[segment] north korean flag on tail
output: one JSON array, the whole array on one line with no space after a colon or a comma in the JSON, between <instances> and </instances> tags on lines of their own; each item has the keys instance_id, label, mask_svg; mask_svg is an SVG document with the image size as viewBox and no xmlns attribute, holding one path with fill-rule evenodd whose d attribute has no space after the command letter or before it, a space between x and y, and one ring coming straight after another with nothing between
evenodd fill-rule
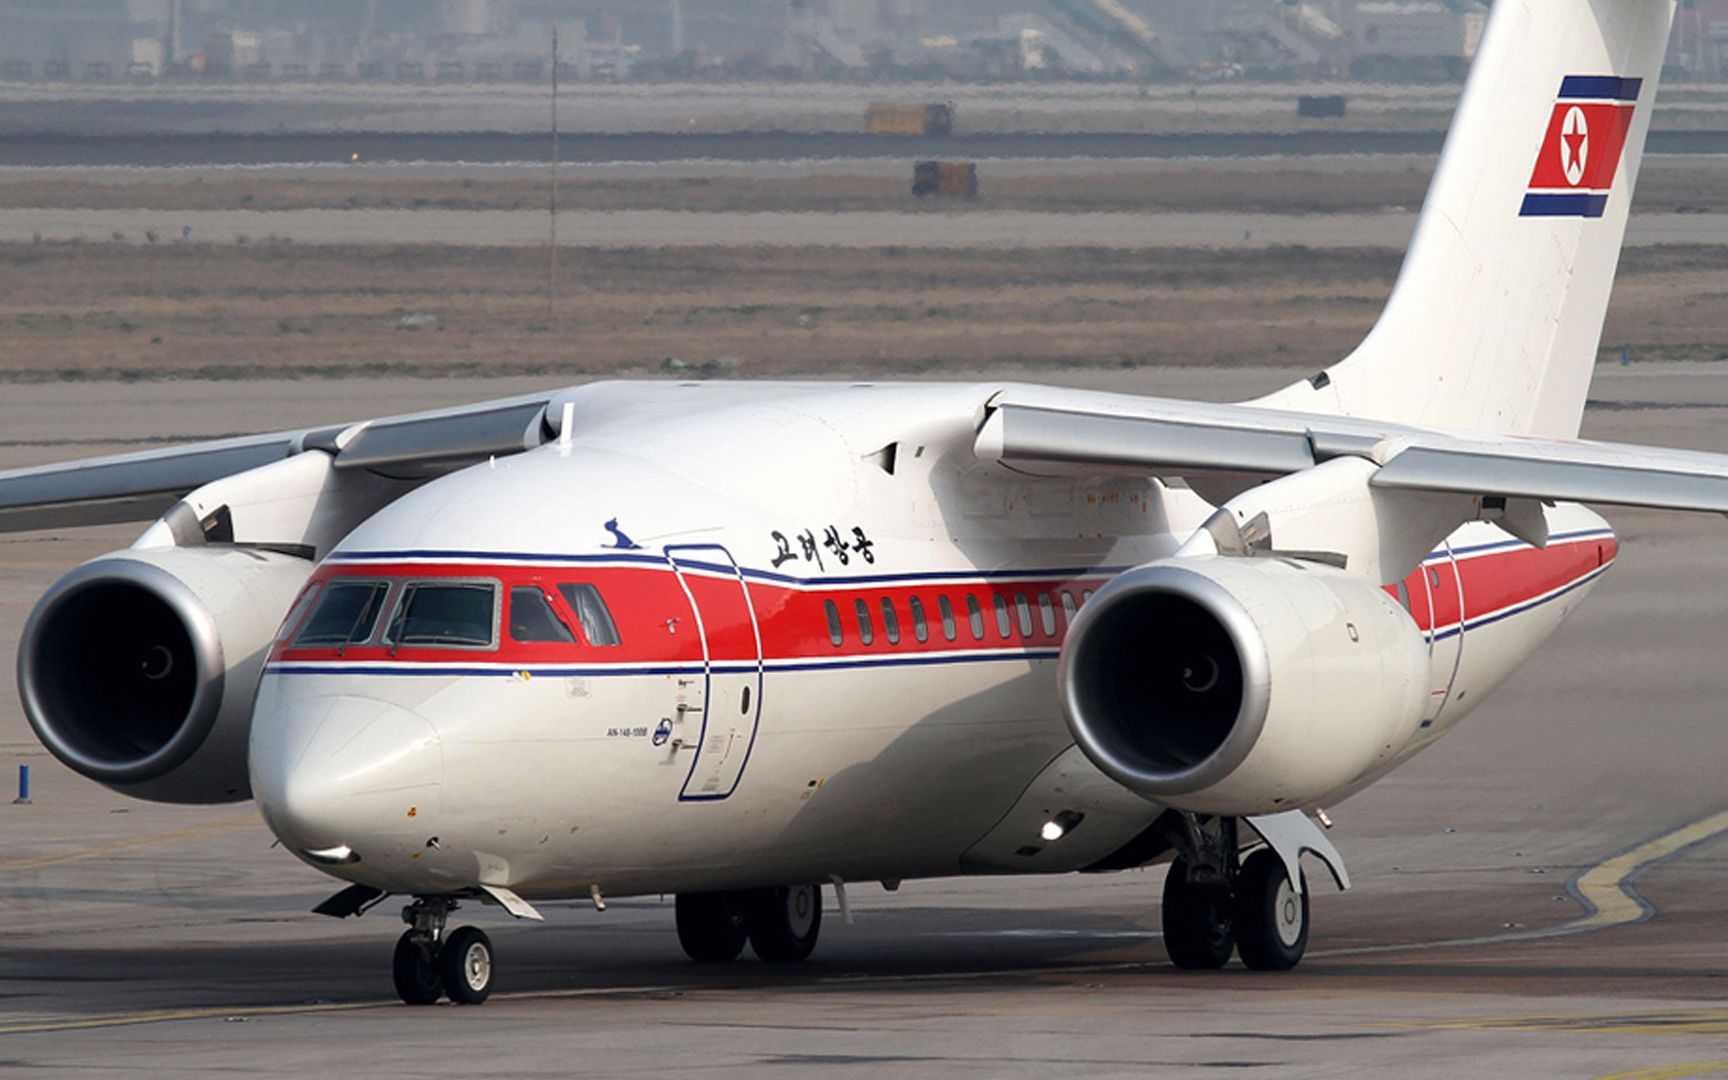
<instances>
[{"instance_id":1,"label":"north korean flag on tail","mask_svg":"<svg viewBox=\"0 0 1728 1080\"><path fill-rule=\"evenodd\" d=\"M1636 108L1642 79L1607 76L1565 76L1519 214L1525 217L1570 216L1599 219L1604 214Z\"/></svg>"}]
</instances>

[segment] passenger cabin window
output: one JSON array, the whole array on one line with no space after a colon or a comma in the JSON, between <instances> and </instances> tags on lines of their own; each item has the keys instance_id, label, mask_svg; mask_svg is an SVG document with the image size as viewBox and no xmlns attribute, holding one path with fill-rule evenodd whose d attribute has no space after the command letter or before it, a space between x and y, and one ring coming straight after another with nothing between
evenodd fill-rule
<instances>
[{"instance_id":1,"label":"passenger cabin window","mask_svg":"<svg viewBox=\"0 0 1728 1080\"><path fill-rule=\"evenodd\" d=\"M591 646L618 646L621 641L616 625L602 596L594 585L586 583L560 583L557 589L579 622L581 631Z\"/></svg>"},{"instance_id":2,"label":"passenger cabin window","mask_svg":"<svg viewBox=\"0 0 1728 1080\"><path fill-rule=\"evenodd\" d=\"M484 648L494 644L496 604L496 589L493 584L482 582L408 582L383 640L390 647L439 647Z\"/></svg>"},{"instance_id":3,"label":"passenger cabin window","mask_svg":"<svg viewBox=\"0 0 1728 1080\"><path fill-rule=\"evenodd\" d=\"M575 636L554 611L545 594L539 586L513 586L510 591L510 608L509 625L511 640L522 643L544 643L575 644Z\"/></svg>"},{"instance_id":4,"label":"passenger cabin window","mask_svg":"<svg viewBox=\"0 0 1728 1080\"><path fill-rule=\"evenodd\" d=\"M949 642L956 640L958 632L957 623L953 607L947 595L943 594L938 598L938 602L944 637Z\"/></svg>"},{"instance_id":5,"label":"passenger cabin window","mask_svg":"<svg viewBox=\"0 0 1728 1080\"><path fill-rule=\"evenodd\" d=\"M841 617L836 603L832 600L826 600L824 605L831 644L837 648L843 644L844 638L844 632Z\"/></svg>"},{"instance_id":6,"label":"passenger cabin window","mask_svg":"<svg viewBox=\"0 0 1728 1080\"><path fill-rule=\"evenodd\" d=\"M343 646L365 642L371 639L373 630L390 589L388 581L337 579L327 585L315 609L295 641L296 647Z\"/></svg>"},{"instance_id":7,"label":"passenger cabin window","mask_svg":"<svg viewBox=\"0 0 1728 1080\"><path fill-rule=\"evenodd\" d=\"M1020 593L1015 596L1015 604L1021 636L1029 639L1033 633L1033 620L1029 602L1025 594Z\"/></svg>"},{"instance_id":8,"label":"passenger cabin window","mask_svg":"<svg viewBox=\"0 0 1728 1080\"><path fill-rule=\"evenodd\" d=\"M999 636L1005 640L1010 639L1012 635L1012 623L1007 599L1002 594L998 594L993 597L998 632Z\"/></svg>"},{"instance_id":9,"label":"passenger cabin window","mask_svg":"<svg viewBox=\"0 0 1728 1080\"><path fill-rule=\"evenodd\" d=\"M912 596L909 601L915 638L920 643L928 642L929 632L924 606L919 596Z\"/></svg>"},{"instance_id":10,"label":"passenger cabin window","mask_svg":"<svg viewBox=\"0 0 1728 1080\"><path fill-rule=\"evenodd\" d=\"M1052 637L1056 635L1057 623L1053 601L1048 593L1040 593L1038 599L1040 619L1044 635Z\"/></svg>"},{"instance_id":11,"label":"passenger cabin window","mask_svg":"<svg viewBox=\"0 0 1728 1080\"><path fill-rule=\"evenodd\" d=\"M1396 598L1398 602L1407 612L1411 611L1411 604L1409 591L1405 582L1401 580L1396 585Z\"/></svg>"},{"instance_id":12,"label":"passenger cabin window","mask_svg":"<svg viewBox=\"0 0 1728 1080\"><path fill-rule=\"evenodd\" d=\"M1064 617L1067 624L1071 626L1077 611L1077 606L1072 593L1064 589L1061 593L1061 600Z\"/></svg>"},{"instance_id":13,"label":"passenger cabin window","mask_svg":"<svg viewBox=\"0 0 1728 1080\"><path fill-rule=\"evenodd\" d=\"M855 611L859 627L861 642L867 646L872 644L874 639L874 632L869 607L866 601L858 598L855 602Z\"/></svg>"},{"instance_id":14,"label":"passenger cabin window","mask_svg":"<svg viewBox=\"0 0 1728 1080\"><path fill-rule=\"evenodd\" d=\"M891 644L898 644L900 637L900 627L896 610L891 599L887 597L883 597L880 602L887 641Z\"/></svg>"},{"instance_id":15,"label":"passenger cabin window","mask_svg":"<svg viewBox=\"0 0 1728 1080\"><path fill-rule=\"evenodd\" d=\"M985 637L985 620L979 602L974 595L968 594L966 598L971 634L976 641L983 641Z\"/></svg>"}]
</instances>

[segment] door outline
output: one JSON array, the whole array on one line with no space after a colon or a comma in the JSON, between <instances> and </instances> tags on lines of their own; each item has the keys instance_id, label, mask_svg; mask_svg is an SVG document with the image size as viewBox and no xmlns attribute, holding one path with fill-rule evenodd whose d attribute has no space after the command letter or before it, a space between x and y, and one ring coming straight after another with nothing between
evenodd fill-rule
<instances>
[{"instance_id":1,"label":"door outline","mask_svg":"<svg viewBox=\"0 0 1728 1080\"><path fill-rule=\"evenodd\" d=\"M691 607L702 648L703 678L703 695L701 727L691 764L678 794L681 802L721 801L735 792L748 765L760 727L765 668L759 619L742 569L724 546L717 544L689 544L665 546L664 554ZM730 570L742 593L755 644L755 674L750 713L750 735L743 757L729 786L723 791L692 793L690 787L701 764L706 747L712 700L713 662L704 614L685 578L686 569L721 573ZM722 558L724 563L704 561L686 553L704 553Z\"/></svg>"},{"instance_id":2,"label":"door outline","mask_svg":"<svg viewBox=\"0 0 1728 1080\"><path fill-rule=\"evenodd\" d=\"M1421 724L1421 728L1431 728L1439 722L1454 694L1457 676L1460 670L1467 618L1461 566L1448 541L1443 541L1436 554L1444 553L1444 561L1431 564L1448 567L1451 572L1458 608L1458 623L1446 642L1441 641L1434 588L1429 579L1429 561L1425 560L1421 570L1424 589L1429 599L1429 652L1431 659L1439 649L1449 648L1451 652L1451 669L1446 678L1445 691L1426 714Z\"/></svg>"}]
</instances>

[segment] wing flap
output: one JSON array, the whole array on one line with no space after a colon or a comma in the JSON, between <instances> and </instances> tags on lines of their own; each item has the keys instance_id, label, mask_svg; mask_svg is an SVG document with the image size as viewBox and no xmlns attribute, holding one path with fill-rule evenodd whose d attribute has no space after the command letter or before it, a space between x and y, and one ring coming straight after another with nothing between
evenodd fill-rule
<instances>
[{"instance_id":1,"label":"wing flap","mask_svg":"<svg viewBox=\"0 0 1728 1080\"><path fill-rule=\"evenodd\" d=\"M1069 475L1134 473L1168 478L1219 475L1288 475L1340 456L1362 457L1379 465L1369 483L1387 489L1728 513L1728 456L1635 445L1521 437L1473 438L1406 426L1242 405L1223 405L1020 387L998 394L980 428L974 449L980 458L1021 470Z\"/></svg>"},{"instance_id":2,"label":"wing flap","mask_svg":"<svg viewBox=\"0 0 1728 1080\"><path fill-rule=\"evenodd\" d=\"M1005 405L996 407L981 429L977 447L980 456L1009 466L1041 470L1065 470L1078 465L1087 470L1105 470L1166 475L1220 474L1288 474L1317 464L1305 431L1204 424L1163 419Z\"/></svg>"},{"instance_id":3,"label":"wing flap","mask_svg":"<svg viewBox=\"0 0 1728 1080\"><path fill-rule=\"evenodd\" d=\"M1676 461L1673 452L1650 449L1647 461L1641 464L1633 454L1620 461L1569 460L1563 455L1568 448L1588 451L1595 447L1560 444L1539 457L1413 446L1398 453L1370 478L1371 486L1394 489L1540 499L1678 510L1728 512L1728 459L1707 459L1697 462L1691 470Z\"/></svg>"},{"instance_id":4,"label":"wing flap","mask_svg":"<svg viewBox=\"0 0 1728 1080\"><path fill-rule=\"evenodd\" d=\"M548 398L530 399L457 412L375 421L367 424L341 447L335 459L339 469L363 468L395 474L408 469L418 475L430 467L478 462L487 458L522 452L545 440L541 429Z\"/></svg>"}]
</instances>

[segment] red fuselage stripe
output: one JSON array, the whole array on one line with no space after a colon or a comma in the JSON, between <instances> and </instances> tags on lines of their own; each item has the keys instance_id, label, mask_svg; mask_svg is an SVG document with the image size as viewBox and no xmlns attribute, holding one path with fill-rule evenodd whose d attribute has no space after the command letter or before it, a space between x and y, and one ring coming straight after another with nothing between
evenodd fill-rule
<instances>
[{"instance_id":1,"label":"red fuselage stripe","mask_svg":"<svg viewBox=\"0 0 1728 1080\"><path fill-rule=\"evenodd\" d=\"M826 588L747 579L748 609L736 577L691 572L682 578L701 609L711 661L755 662L759 632L764 663L865 660L951 653L1047 654L1061 645L1073 610L1108 579L1104 576ZM703 662L703 642L687 595L669 566L560 566L473 562L331 563L320 568L307 588L318 588L335 577L410 579L481 578L500 582L501 642L496 648L387 648L370 643L342 649L275 646L271 661L362 667L388 664L542 666L575 665L689 665ZM1618 548L1612 535L1602 534L1538 549L1522 547L1438 562L1420 569L1387 591L1404 600L1417 626L1429 634L1458 625L1461 616L1457 575L1462 573L1465 623L1491 617L1566 587L1612 561ZM555 586L573 581L595 585L611 609L622 643L603 648L579 639L575 644L518 642L511 638L510 588L538 585L560 618L576 629L577 621ZM838 646L831 638L830 603L842 629ZM946 598L953 616L951 640L941 598ZM865 644L860 624L869 624L870 644ZM974 620L968 599L976 602L980 619ZM922 638L913 599L922 613Z\"/></svg>"}]
</instances>

